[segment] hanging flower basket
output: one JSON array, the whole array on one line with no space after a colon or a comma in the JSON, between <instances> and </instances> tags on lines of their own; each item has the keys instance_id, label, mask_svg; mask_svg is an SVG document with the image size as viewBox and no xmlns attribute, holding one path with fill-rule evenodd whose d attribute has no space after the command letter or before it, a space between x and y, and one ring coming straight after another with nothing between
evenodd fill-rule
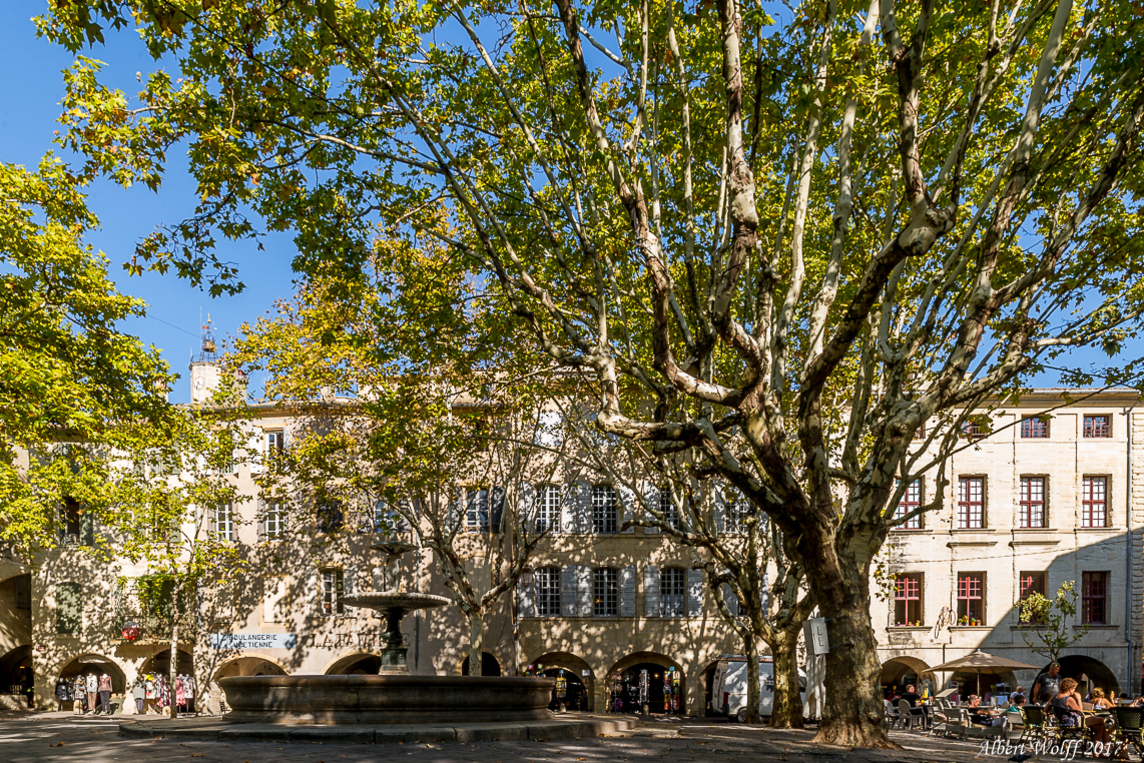
<instances>
[{"instance_id":1,"label":"hanging flower basket","mask_svg":"<svg viewBox=\"0 0 1144 763\"><path fill-rule=\"evenodd\" d=\"M132 621L128 621L123 624L122 631L123 638L128 641L135 641L140 636L141 630L139 625Z\"/></svg>"}]
</instances>

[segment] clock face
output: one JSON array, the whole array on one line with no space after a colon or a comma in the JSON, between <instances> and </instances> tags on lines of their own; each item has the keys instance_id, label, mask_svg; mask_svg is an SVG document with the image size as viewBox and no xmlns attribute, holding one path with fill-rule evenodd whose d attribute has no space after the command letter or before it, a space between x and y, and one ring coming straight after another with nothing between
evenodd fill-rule
<instances>
[{"instance_id":1,"label":"clock face","mask_svg":"<svg viewBox=\"0 0 1144 763\"><path fill-rule=\"evenodd\" d=\"M194 381L193 385L196 390L201 390L205 385L204 380L200 377Z\"/></svg>"}]
</instances>

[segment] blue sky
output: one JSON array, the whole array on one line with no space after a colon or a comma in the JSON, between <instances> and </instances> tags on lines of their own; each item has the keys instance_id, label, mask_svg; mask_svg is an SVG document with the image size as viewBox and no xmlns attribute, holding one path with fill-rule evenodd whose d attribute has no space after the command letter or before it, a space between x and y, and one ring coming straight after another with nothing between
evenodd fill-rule
<instances>
[{"instance_id":1,"label":"blue sky","mask_svg":"<svg viewBox=\"0 0 1144 763\"><path fill-rule=\"evenodd\" d=\"M215 320L217 340L234 335L240 325L273 308L274 299L289 297L293 291L290 264L294 249L288 234L264 238L265 251L260 253L252 242L239 245L220 242L220 253L239 264L246 290L238 296L213 298L172 275L147 274L142 277L129 277L121 267L133 254L135 244L160 223L179 221L194 207L194 182L187 174L185 157L172 151L165 182L157 194L141 186L126 190L107 182L98 182L88 189L90 207L99 217L103 227L88 239L109 258L120 291L144 299L148 304L148 317L127 322L121 327L160 349L173 371L182 375L170 398L177 402L189 400L187 365L193 350L197 355L200 313ZM31 18L44 10L47 0L3 0L0 4L0 70L7 74L0 83L0 161L33 167L50 148L67 161L70 157L52 143L63 85L61 71L73 62L67 51L36 38ZM139 89L135 73L154 70L154 64L133 32L120 33L116 38L107 30L109 46L84 52L107 63L107 82L133 95Z\"/></svg>"}]
</instances>

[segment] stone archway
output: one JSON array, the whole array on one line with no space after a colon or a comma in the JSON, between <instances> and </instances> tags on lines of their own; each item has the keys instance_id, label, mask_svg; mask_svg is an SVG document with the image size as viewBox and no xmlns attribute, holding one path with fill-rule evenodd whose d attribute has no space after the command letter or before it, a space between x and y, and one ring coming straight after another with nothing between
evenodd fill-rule
<instances>
[{"instance_id":1,"label":"stone archway","mask_svg":"<svg viewBox=\"0 0 1144 763\"><path fill-rule=\"evenodd\" d=\"M482 652L481 669L481 675L494 677L503 675L503 671L500 662L491 652ZM458 675L468 675L469 655L466 655L459 665L458 670Z\"/></svg>"},{"instance_id":2,"label":"stone archway","mask_svg":"<svg viewBox=\"0 0 1144 763\"><path fill-rule=\"evenodd\" d=\"M288 675L288 671L276 661L259 655L244 655L229 659L217 668L212 678L212 682L216 683L221 678L237 676L272 675Z\"/></svg>"},{"instance_id":3,"label":"stone archway","mask_svg":"<svg viewBox=\"0 0 1144 763\"><path fill-rule=\"evenodd\" d=\"M1061 667L1060 676L1077 679L1082 696L1086 696L1094 688L1101 688L1112 697L1117 696L1121 691L1119 683L1114 673L1100 661L1090 656L1084 655L1068 655L1060 657L1059 662ZM1047 664L1041 672L1047 671Z\"/></svg>"},{"instance_id":4,"label":"stone archway","mask_svg":"<svg viewBox=\"0 0 1144 763\"><path fill-rule=\"evenodd\" d=\"M559 670L566 671L566 674L549 676L558 678L564 677L567 683L573 685L580 683L586 696L586 711L595 712L595 696L594 687L597 678L589 663L577 655L566 652L548 652L530 661L529 667L548 675L550 671Z\"/></svg>"},{"instance_id":5,"label":"stone archway","mask_svg":"<svg viewBox=\"0 0 1144 763\"><path fill-rule=\"evenodd\" d=\"M682 665L669 657L656 652L644 651L630 654L619 660L608 670L607 677L609 693L609 710L624 712L637 712L641 709L639 705L639 683L643 677L643 672L647 671L649 711L653 713L686 715L687 677Z\"/></svg>"},{"instance_id":6,"label":"stone archway","mask_svg":"<svg viewBox=\"0 0 1144 763\"><path fill-rule=\"evenodd\" d=\"M63 665L57 675L57 679L73 679L77 676L91 674L100 675L105 673L112 678L112 694L123 694L126 686L126 674L115 660L100 654L88 653L77 656Z\"/></svg>"},{"instance_id":7,"label":"stone archway","mask_svg":"<svg viewBox=\"0 0 1144 763\"><path fill-rule=\"evenodd\" d=\"M884 692L888 692L896 688L900 693L907 684L914 684L919 692L923 691L920 683L928 678L932 680L932 673L929 665L920 659L908 656L900 656L889 659L882 664L880 683ZM932 691L937 688L935 684L930 687Z\"/></svg>"},{"instance_id":8,"label":"stone archway","mask_svg":"<svg viewBox=\"0 0 1144 763\"><path fill-rule=\"evenodd\" d=\"M363 652L354 652L337 659L326 668L324 675L377 675L381 667L381 657L377 655Z\"/></svg>"},{"instance_id":9,"label":"stone archway","mask_svg":"<svg viewBox=\"0 0 1144 763\"><path fill-rule=\"evenodd\" d=\"M0 658L0 694L19 695L30 699L33 691L35 678L32 651L31 645L21 645L12 649Z\"/></svg>"}]
</instances>

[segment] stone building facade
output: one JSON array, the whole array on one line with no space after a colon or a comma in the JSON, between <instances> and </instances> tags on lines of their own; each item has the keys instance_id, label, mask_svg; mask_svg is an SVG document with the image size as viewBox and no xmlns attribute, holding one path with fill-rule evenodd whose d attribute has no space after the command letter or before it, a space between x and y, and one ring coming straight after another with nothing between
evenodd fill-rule
<instances>
[{"instance_id":1,"label":"stone building facade","mask_svg":"<svg viewBox=\"0 0 1144 763\"><path fill-rule=\"evenodd\" d=\"M1141 527L1144 521L1144 412L1138 408L1139 396L1131 391L1042 390L1022 397L1018 405L1001 406L967 423L959 452L947 463L941 509L926 513L919 521L893 531L885 549L889 570L897 576L885 601L875 601L872 613L884 665L882 680L887 689L926 678L936 683L950 680L950 674L930 675L928 669L978 649L1046 668L1048 658L1031 650L1026 638L1038 644L1037 631L1019 623L1019 600L1035 591L1050 597L1067 581L1076 586L1078 614L1068 625L1074 635L1087 623L1089 631L1062 654L1062 672L1105 689L1134 695L1140 691L1142 615ZM899 511L934 500L938 474L930 471L906 496ZM1036 673L1027 671L998 680L1028 686ZM968 674L954 676L965 688L976 689L976 677ZM983 692L999 679L984 677Z\"/></svg>"},{"instance_id":2,"label":"stone building facade","mask_svg":"<svg viewBox=\"0 0 1144 763\"><path fill-rule=\"evenodd\" d=\"M947 680L927 674L928 668L980 648L1039 665L1022 640L1014 608L1023 590L1051 591L1068 579L1085 588L1085 616L1093 622L1083 640L1068 653L1074 667L1107 688L1134 692L1141 662L1141 526L1144 522L1144 411L1134 412L1135 393L1105 393L1081 398L1050 413L1045 430L1022 430L1021 420L1066 401L1055 391L1025 397L1019 407L994 410L989 437L972 437L950 463L943 509L927 514L917 527L894 530L884 553L895 580L889 600L876 602L873 610L887 687L915 677ZM603 713L631 699L631 687L646 677L652 709L699 715L709 710L710 678L719 655L742 651L738 640L720 614L690 551L643 527L618 532L634 503L631 496L576 473L567 473L536 489L534 500L550 503L540 516L551 528L532 557L531 584L502 597L485 623L483 673L507 674L541 670L561 678L571 705ZM199 709L219 710L218 678L232 675L376 672L382 622L371 613L339 605L339 595L384 587L381 553L369 549L376 536L352 529L280 534L258 495L256 463L237 464L233 480L252 500L237 506L226 527L247 563L227 589L191 602L193 644L182 638L176 657L180 672L190 672L190 652L200 689ZM0 558L0 681L12 686L34 674L35 706L52 709L56 680L90 669L110 673L117 693L145 671L167 671L171 654L161 627L144 627L142 637L130 641L121 634L131 582L146 572L120 561L101 566L83 549L101 530L66 526L69 538L31 569ZM468 626L457 606L448 606L405 618L409 668L414 674L458 674L467 658ZM402 558L408 588L448 596L431 549L419 548ZM258 408L255 433L261 448L288 447L293 421L284 409ZM473 532L459 541L478 583L492 577L487 565L488 534ZM907 500L932 501L935 481L929 474Z\"/></svg>"}]
</instances>

